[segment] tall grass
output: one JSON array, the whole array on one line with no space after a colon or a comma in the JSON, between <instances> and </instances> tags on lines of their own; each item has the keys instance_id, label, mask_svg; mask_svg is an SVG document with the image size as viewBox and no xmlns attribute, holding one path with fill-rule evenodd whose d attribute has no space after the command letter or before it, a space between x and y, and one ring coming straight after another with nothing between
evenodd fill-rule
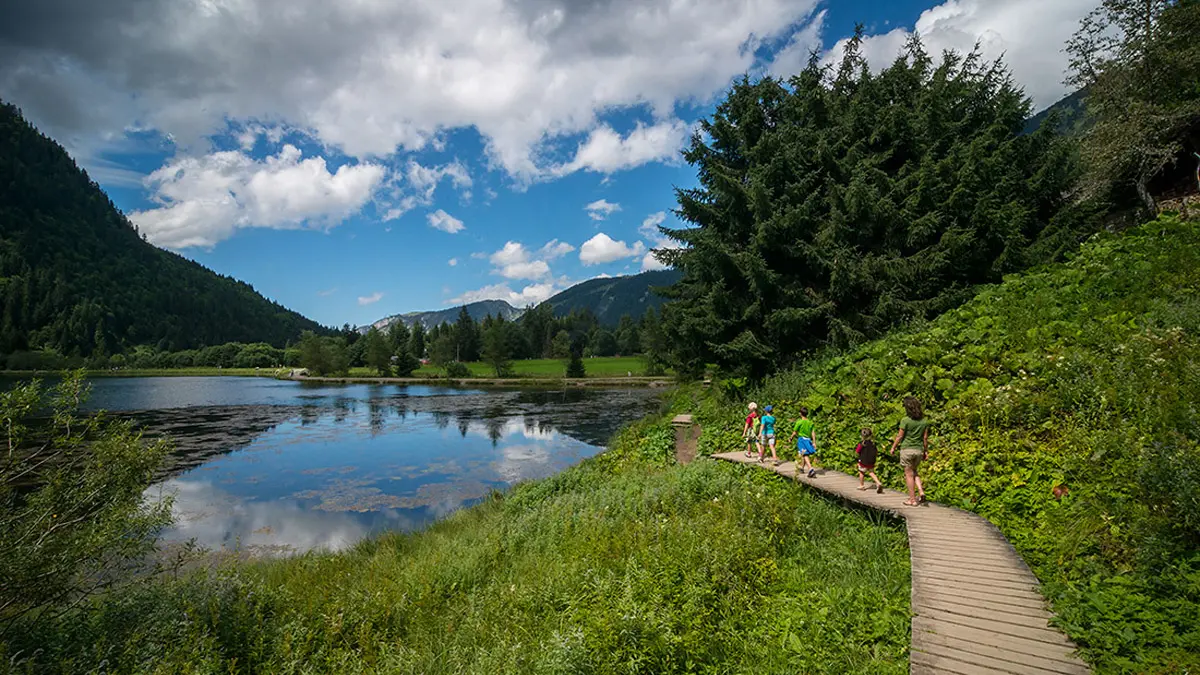
<instances>
[{"instance_id":1,"label":"tall grass","mask_svg":"<svg viewBox=\"0 0 1200 675\"><path fill-rule=\"evenodd\" d=\"M907 673L909 568L903 532L876 516L843 509L764 472L702 460L686 467L670 466L671 430L664 424L642 423L623 431L610 451L550 479L516 487L416 534L391 534L367 541L345 554L314 553L295 558L230 566L216 573L147 585L135 592L111 597L57 624L29 632L7 647L27 667L67 673L90 669L105 661L112 671L176 672L603 673L750 672Z\"/></svg>"},{"instance_id":2,"label":"tall grass","mask_svg":"<svg viewBox=\"0 0 1200 675\"><path fill-rule=\"evenodd\" d=\"M1200 673L1200 388L1200 223L1164 218L1125 234L1096 237L1072 261L1011 278L951 313L851 351L815 359L808 367L772 378L744 395L777 406L776 416L790 421L801 404L813 410L825 465L850 472L859 428L867 425L886 440L895 433L905 394L922 398L933 421L930 459L923 470L929 495L935 500L978 512L997 524L1032 566L1059 615L1062 627L1082 646L1084 656L1102 672ZM703 407L703 451L736 446L743 413L731 402ZM882 462L879 474L897 488L903 484L897 464Z\"/></svg>"}]
</instances>

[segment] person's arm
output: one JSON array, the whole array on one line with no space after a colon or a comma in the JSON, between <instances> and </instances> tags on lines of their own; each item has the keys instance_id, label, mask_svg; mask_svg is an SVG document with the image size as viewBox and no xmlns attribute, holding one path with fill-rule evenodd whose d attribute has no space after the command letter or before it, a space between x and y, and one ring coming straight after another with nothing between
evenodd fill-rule
<instances>
[{"instance_id":1,"label":"person's arm","mask_svg":"<svg viewBox=\"0 0 1200 675\"><path fill-rule=\"evenodd\" d=\"M901 426L893 442L890 452L890 454L895 454L900 443L903 439L905 435L905 432L902 426Z\"/></svg>"},{"instance_id":2,"label":"person's arm","mask_svg":"<svg viewBox=\"0 0 1200 675\"><path fill-rule=\"evenodd\" d=\"M928 459L927 458L928 454L928 444L929 428L927 425L924 430L922 439L923 445L923 450L924 458Z\"/></svg>"},{"instance_id":3,"label":"person's arm","mask_svg":"<svg viewBox=\"0 0 1200 675\"><path fill-rule=\"evenodd\" d=\"M811 435L810 439L812 443L814 452L817 450L817 443L815 437L815 425L812 431L811 430Z\"/></svg>"}]
</instances>

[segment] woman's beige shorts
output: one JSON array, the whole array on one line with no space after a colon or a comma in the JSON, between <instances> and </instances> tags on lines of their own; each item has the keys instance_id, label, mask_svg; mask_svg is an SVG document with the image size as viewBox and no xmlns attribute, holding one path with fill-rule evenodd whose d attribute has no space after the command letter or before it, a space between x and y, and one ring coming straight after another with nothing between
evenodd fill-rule
<instances>
[{"instance_id":1,"label":"woman's beige shorts","mask_svg":"<svg viewBox=\"0 0 1200 675\"><path fill-rule=\"evenodd\" d=\"M924 451L917 449L901 449L900 454L900 463L902 467L915 469L919 466L923 459Z\"/></svg>"}]
</instances>

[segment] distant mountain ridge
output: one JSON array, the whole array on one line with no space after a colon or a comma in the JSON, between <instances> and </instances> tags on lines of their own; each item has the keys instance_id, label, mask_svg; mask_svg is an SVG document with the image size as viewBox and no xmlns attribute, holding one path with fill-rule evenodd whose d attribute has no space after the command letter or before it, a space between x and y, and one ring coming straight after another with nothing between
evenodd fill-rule
<instances>
[{"instance_id":1,"label":"distant mountain ridge","mask_svg":"<svg viewBox=\"0 0 1200 675\"><path fill-rule=\"evenodd\" d=\"M358 329L361 333L365 333L373 327L383 331L397 321L401 321L409 328L420 322L426 329L444 323L454 323L457 319L461 308L465 306L472 319L478 322L488 316L502 316L507 320L515 320L524 314L524 310L516 308L504 300L485 300L438 310L412 312L385 317Z\"/></svg>"},{"instance_id":2,"label":"distant mountain ridge","mask_svg":"<svg viewBox=\"0 0 1200 675\"><path fill-rule=\"evenodd\" d=\"M141 344L172 351L233 342L266 342L279 347L298 339L303 330L329 332L317 323L262 296L250 285L218 274L191 260L148 244L102 190L58 144L28 123L15 106L0 102L0 354L49 349L66 356L111 355Z\"/></svg>"},{"instance_id":3,"label":"distant mountain ridge","mask_svg":"<svg viewBox=\"0 0 1200 675\"><path fill-rule=\"evenodd\" d=\"M648 307L658 309L665 303L665 299L653 293L652 288L673 285L682 275L676 270L667 270L643 272L635 275L593 279L573 286L551 297L543 303L552 307L556 316L564 316L577 309L589 309L604 326L615 326L623 315L627 314L636 319L644 315Z\"/></svg>"},{"instance_id":4,"label":"distant mountain ridge","mask_svg":"<svg viewBox=\"0 0 1200 675\"><path fill-rule=\"evenodd\" d=\"M1058 127L1055 131L1059 134L1066 135L1074 135L1081 132L1085 127L1087 115L1086 109L1087 89L1085 88L1069 94L1027 120L1024 130L1026 134L1035 132L1052 113L1060 114Z\"/></svg>"}]
</instances>

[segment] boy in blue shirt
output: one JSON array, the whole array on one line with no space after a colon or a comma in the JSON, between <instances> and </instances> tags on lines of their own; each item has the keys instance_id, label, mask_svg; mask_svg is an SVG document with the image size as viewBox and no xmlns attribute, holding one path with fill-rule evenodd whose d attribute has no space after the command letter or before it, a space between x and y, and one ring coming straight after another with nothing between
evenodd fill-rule
<instances>
[{"instance_id":1,"label":"boy in blue shirt","mask_svg":"<svg viewBox=\"0 0 1200 675\"><path fill-rule=\"evenodd\" d=\"M764 415L760 418L761 434L759 445L759 461L764 462L764 450L769 446L775 466L779 466L780 462L776 453L776 438L775 429L776 419L773 415L773 406L767 405L764 409Z\"/></svg>"}]
</instances>

